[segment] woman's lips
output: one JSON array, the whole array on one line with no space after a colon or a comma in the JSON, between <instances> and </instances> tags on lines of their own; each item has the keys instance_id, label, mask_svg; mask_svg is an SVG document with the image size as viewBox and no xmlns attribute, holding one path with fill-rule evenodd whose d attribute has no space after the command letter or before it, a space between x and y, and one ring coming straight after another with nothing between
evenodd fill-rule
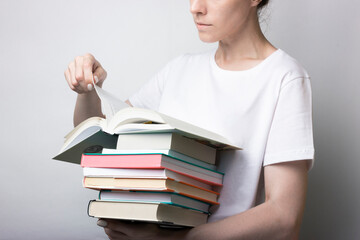
<instances>
[{"instance_id":1,"label":"woman's lips","mask_svg":"<svg viewBox=\"0 0 360 240\"><path fill-rule=\"evenodd\" d=\"M211 26L213 25L209 24L208 24L197 22L196 23L198 30L203 30L210 27Z\"/></svg>"}]
</instances>

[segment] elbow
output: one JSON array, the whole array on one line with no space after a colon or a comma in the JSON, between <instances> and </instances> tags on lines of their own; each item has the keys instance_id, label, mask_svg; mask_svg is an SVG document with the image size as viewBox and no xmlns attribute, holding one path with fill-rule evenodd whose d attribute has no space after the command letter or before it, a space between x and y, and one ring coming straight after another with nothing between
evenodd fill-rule
<instances>
[{"instance_id":1,"label":"elbow","mask_svg":"<svg viewBox=\"0 0 360 240\"><path fill-rule=\"evenodd\" d=\"M298 208L291 206L283 206L286 204L279 204L272 201L268 201L270 202L273 208L274 223L274 231L276 239L287 240L296 240L299 238L299 234L302 221L303 213L303 208Z\"/></svg>"},{"instance_id":2,"label":"elbow","mask_svg":"<svg viewBox=\"0 0 360 240\"><path fill-rule=\"evenodd\" d=\"M286 216L284 213L284 216L280 216L280 221L279 227L280 225L279 234L280 234L279 239L290 240L297 240L299 236L299 233L301 225L302 220L302 216L293 215L291 216Z\"/></svg>"}]
</instances>

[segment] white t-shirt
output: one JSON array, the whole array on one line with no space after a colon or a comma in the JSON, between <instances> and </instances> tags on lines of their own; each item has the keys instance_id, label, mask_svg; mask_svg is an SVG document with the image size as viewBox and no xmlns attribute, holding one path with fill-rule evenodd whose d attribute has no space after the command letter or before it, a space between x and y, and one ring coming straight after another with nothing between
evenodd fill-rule
<instances>
[{"instance_id":1,"label":"white t-shirt","mask_svg":"<svg viewBox=\"0 0 360 240\"><path fill-rule=\"evenodd\" d=\"M248 70L242 71L232 71L221 69L215 62L215 50L200 54L189 54L183 55L171 61L155 76L146 83L139 91L129 98L133 106L152 109L199 126L224 136L234 144L244 149L240 151L226 151L221 153L221 159L218 163L218 170L225 173L224 180L219 199L220 206L212 209L214 213L210 216L209 221L215 221L244 211L260 203L263 195L263 167L270 164L298 160L310 159L310 169L313 165L314 153L312 123L311 89L309 76L297 61L279 49L258 65Z\"/></svg>"}]
</instances>

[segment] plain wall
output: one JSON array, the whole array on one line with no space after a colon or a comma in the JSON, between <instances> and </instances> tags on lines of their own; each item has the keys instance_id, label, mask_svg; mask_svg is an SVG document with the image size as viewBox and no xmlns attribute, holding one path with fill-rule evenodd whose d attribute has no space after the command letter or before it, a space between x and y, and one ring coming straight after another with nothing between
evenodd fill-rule
<instances>
[{"instance_id":1,"label":"plain wall","mask_svg":"<svg viewBox=\"0 0 360 240\"><path fill-rule=\"evenodd\" d=\"M75 239L106 239L102 229L96 226L96 220L87 216L86 210L88 201L97 197L97 192L82 188L82 172L80 166L57 161L51 159L59 150L63 142L63 136L72 129L72 117L76 94L69 89L64 79L63 73L68 63L76 56L89 52L94 54L108 71L108 78L103 87L122 98L126 98L173 57L186 52L198 52L216 47L216 44L204 44L198 39L197 32L188 9L190 3L186 0L109 0L105 1L85 0L70 1L20 0L0 0L0 7L0 114L1 133L0 202L0 239ZM316 157L315 167L309 174L309 188L306 209L300 239L360 239L360 207L359 175L360 166L359 121L360 84L358 75L360 31L359 2L355 0L341 1L310 0L274 1L262 15L265 34L276 46L286 51L301 62L312 76Z\"/></svg>"}]
</instances>

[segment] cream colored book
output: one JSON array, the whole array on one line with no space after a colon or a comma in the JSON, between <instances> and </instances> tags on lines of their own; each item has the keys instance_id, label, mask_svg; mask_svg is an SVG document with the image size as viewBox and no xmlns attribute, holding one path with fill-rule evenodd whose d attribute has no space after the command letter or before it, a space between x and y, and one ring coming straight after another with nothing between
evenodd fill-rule
<instances>
[{"instance_id":1,"label":"cream colored book","mask_svg":"<svg viewBox=\"0 0 360 240\"><path fill-rule=\"evenodd\" d=\"M137 221L144 221L158 223L164 225L172 225L193 227L207 223L208 214L203 213L198 211L184 208L167 204L143 202L127 202L105 201L95 200L97 201L90 201L88 208L88 212L89 216L100 218L119 219Z\"/></svg>"},{"instance_id":2,"label":"cream colored book","mask_svg":"<svg viewBox=\"0 0 360 240\"><path fill-rule=\"evenodd\" d=\"M192 185L202 188L210 190L212 189L212 185L203 182L176 172L166 169L142 169L120 168L99 168L83 167L83 175L86 177L97 177L120 178L133 178L156 179L164 179L169 178L179 182L183 182Z\"/></svg>"},{"instance_id":3,"label":"cream colored book","mask_svg":"<svg viewBox=\"0 0 360 240\"><path fill-rule=\"evenodd\" d=\"M84 177L84 187L99 190L103 189L108 190L123 190L128 191L132 190L137 191L154 191L173 192L202 201L215 205L218 204L217 200L219 193L192 185L181 182L178 182L171 179L149 179L141 178L143 179L129 178L110 178Z\"/></svg>"}]
</instances>

